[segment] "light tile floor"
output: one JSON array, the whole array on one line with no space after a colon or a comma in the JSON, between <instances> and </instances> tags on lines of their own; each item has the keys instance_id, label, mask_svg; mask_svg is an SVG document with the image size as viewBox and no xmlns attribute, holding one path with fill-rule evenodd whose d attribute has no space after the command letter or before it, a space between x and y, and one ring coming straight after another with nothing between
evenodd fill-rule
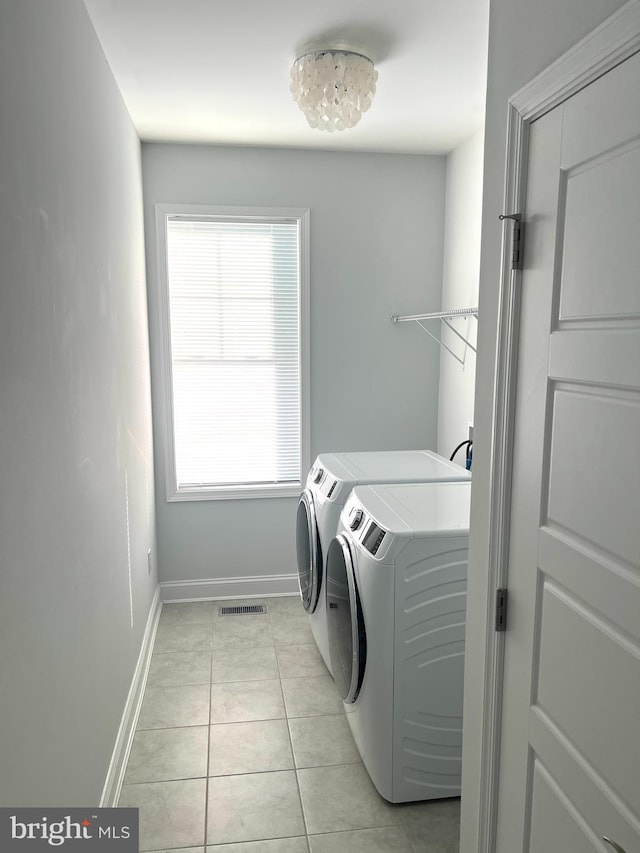
<instances>
[{"instance_id":1,"label":"light tile floor","mask_svg":"<svg viewBox=\"0 0 640 853\"><path fill-rule=\"evenodd\" d=\"M315 646L298 596L249 601L267 605L267 615L218 616L220 605L246 602L212 602L164 605L160 620L146 690L119 803L140 808L140 850L158 853L416 853L459 853L459 800L392 805L377 795L355 747L339 696Z\"/></svg>"}]
</instances>

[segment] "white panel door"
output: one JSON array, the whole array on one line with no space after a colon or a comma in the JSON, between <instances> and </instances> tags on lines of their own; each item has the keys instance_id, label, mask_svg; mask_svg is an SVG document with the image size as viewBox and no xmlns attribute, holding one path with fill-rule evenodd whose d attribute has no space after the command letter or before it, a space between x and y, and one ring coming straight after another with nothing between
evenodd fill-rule
<instances>
[{"instance_id":1,"label":"white panel door","mask_svg":"<svg viewBox=\"0 0 640 853\"><path fill-rule=\"evenodd\" d=\"M531 125L525 216L526 232L516 399L515 442L509 560L509 612L506 642L497 839L497 853L602 853L615 849L602 839L607 836L629 853L640 853L640 54L635 55Z\"/></svg>"}]
</instances>

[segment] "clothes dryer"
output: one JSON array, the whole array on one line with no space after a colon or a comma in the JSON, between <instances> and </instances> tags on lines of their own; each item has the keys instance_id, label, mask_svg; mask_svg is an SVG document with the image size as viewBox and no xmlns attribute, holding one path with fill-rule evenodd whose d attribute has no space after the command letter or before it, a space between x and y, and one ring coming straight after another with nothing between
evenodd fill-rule
<instances>
[{"instance_id":1,"label":"clothes dryer","mask_svg":"<svg viewBox=\"0 0 640 853\"><path fill-rule=\"evenodd\" d=\"M324 560L329 543L336 535L341 512L352 489L359 484L446 481L470 481L470 472L431 451L416 450L412 451L384 451L325 453L317 457L310 471L298 505L296 525L296 544L299 585L303 605L309 616L313 637L327 667L331 672L331 660L329 654L324 583Z\"/></svg>"},{"instance_id":2,"label":"clothes dryer","mask_svg":"<svg viewBox=\"0 0 640 853\"><path fill-rule=\"evenodd\" d=\"M392 803L459 796L461 780L463 683L470 493L470 482L360 486L353 490L343 510L338 531L327 552L326 569L329 644L334 676L358 750L378 792Z\"/></svg>"}]
</instances>

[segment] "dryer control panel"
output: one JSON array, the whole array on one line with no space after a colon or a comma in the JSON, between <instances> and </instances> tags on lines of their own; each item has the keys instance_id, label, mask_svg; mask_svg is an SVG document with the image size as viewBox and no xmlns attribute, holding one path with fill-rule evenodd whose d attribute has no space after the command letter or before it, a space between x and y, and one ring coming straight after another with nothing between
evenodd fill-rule
<instances>
[{"instance_id":1,"label":"dryer control panel","mask_svg":"<svg viewBox=\"0 0 640 853\"><path fill-rule=\"evenodd\" d=\"M376 555L385 537L385 531L372 521L367 528L362 541L363 547L373 555Z\"/></svg>"},{"instance_id":2,"label":"dryer control panel","mask_svg":"<svg viewBox=\"0 0 640 853\"><path fill-rule=\"evenodd\" d=\"M356 539L360 539L364 548L373 555L376 555L384 539L386 532L370 518L360 506L356 505L350 507L348 514L348 527L353 532Z\"/></svg>"}]
</instances>

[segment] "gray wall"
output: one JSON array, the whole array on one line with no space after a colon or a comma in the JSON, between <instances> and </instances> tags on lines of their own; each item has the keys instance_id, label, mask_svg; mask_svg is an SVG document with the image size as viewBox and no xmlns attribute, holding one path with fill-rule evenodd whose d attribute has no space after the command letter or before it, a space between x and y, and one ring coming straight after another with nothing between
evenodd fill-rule
<instances>
[{"instance_id":1,"label":"gray wall","mask_svg":"<svg viewBox=\"0 0 640 853\"><path fill-rule=\"evenodd\" d=\"M0 14L0 526L0 806L90 805L99 802L157 580L147 574L147 548L154 547L151 431L139 143L81 0L3 0Z\"/></svg>"},{"instance_id":2,"label":"gray wall","mask_svg":"<svg viewBox=\"0 0 640 853\"><path fill-rule=\"evenodd\" d=\"M478 344L474 438L474 482L472 496L472 525L469 570L465 680L465 712L462 804L461 853L471 853L477 849L479 794L479 761L481 737L483 686L484 677L482 651L487 615L486 607L489 521L488 493L490 476L489 463L491 417L493 402L493 376L497 327L497 310L502 226L497 218L502 211L505 166L507 102L509 97L624 4L619 0L543 0L533 3L528 0L492 0L490 16L488 80L486 111L483 207Z\"/></svg>"},{"instance_id":3,"label":"gray wall","mask_svg":"<svg viewBox=\"0 0 640 853\"><path fill-rule=\"evenodd\" d=\"M478 306L481 230L484 129L481 128L447 156L447 171L442 310ZM437 451L448 458L459 443L468 437L468 425L474 421L474 402L476 354L448 329L443 324L440 330L442 341L464 360L463 366L445 351L441 352L439 390ZM452 320L451 324L475 346L479 322L471 316ZM463 448L454 460L463 466L465 457Z\"/></svg>"},{"instance_id":4,"label":"gray wall","mask_svg":"<svg viewBox=\"0 0 640 853\"><path fill-rule=\"evenodd\" d=\"M309 207L311 211L311 457L323 451L433 447L436 439L439 350L415 324L392 325L389 315L439 309L441 295L445 174L445 157L349 154L311 151L144 144L143 165L156 449L158 538L161 581L294 573L295 569L294 534L296 499L247 500L167 503L165 499L162 418L158 408L159 356L154 203L187 202L226 205Z\"/></svg>"}]
</instances>

